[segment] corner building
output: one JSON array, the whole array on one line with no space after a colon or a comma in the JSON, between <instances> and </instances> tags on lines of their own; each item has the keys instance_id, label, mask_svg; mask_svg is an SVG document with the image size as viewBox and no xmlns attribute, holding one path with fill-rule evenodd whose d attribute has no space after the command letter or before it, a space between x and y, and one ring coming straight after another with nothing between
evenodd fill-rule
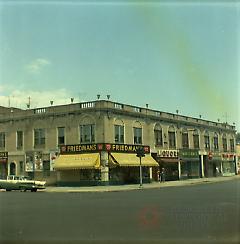
<instances>
[{"instance_id":1,"label":"corner building","mask_svg":"<svg viewBox=\"0 0 240 244\"><path fill-rule=\"evenodd\" d=\"M130 184L139 182L139 171L140 159L135 155L138 147L144 147L145 156L141 160L143 183L159 180L159 171L164 167L166 175L166 180L178 180L202 177L232 176L237 173L236 136L235 127L226 123L221 123L169 113L104 100L96 101L24 110L0 107L0 177L5 178L8 174L27 175L35 179L45 179L48 184L67 185L76 185Z\"/></svg>"}]
</instances>

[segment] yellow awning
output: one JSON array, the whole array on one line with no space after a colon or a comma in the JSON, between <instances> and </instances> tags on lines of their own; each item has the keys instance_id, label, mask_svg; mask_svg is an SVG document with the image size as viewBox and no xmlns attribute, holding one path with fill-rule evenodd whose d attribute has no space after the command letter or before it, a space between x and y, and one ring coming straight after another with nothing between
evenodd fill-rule
<instances>
[{"instance_id":1,"label":"yellow awning","mask_svg":"<svg viewBox=\"0 0 240 244\"><path fill-rule=\"evenodd\" d=\"M119 164L119 166L129 166L136 167L140 165L140 161L139 157L136 156L136 154L126 153L111 153L110 157L112 157L112 158L115 162ZM152 158L150 154L146 154L144 158L143 156L141 159L141 162L142 166L159 166L157 162Z\"/></svg>"},{"instance_id":2,"label":"yellow awning","mask_svg":"<svg viewBox=\"0 0 240 244\"><path fill-rule=\"evenodd\" d=\"M55 160L54 164L54 168L57 170L61 170L80 169L96 169L100 168L100 157L99 153L91 153L87 154L77 154L65 155L61 155Z\"/></svg>"}]
</instances>

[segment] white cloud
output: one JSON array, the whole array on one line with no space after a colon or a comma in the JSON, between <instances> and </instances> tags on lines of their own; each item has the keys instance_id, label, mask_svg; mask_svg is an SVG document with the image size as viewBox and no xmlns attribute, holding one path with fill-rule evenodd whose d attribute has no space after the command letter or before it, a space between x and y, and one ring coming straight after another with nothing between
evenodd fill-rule
<instances>
[{"instance_id":1,"label":"white cloud","mask_svg":"<svg viewBox=\"0 0 240 244\"><path fill-rule=\"evenodd\" d=\"M50 65L52 63L49 60L41 58L37 58L39 59L36 59L32 61L27 65L25 66L26 70L30 73L32 73L36 74L41 72L45 67Z\"/></svg>"},{"instance_id":2,"label":"white cloud","mask_svg":"<svg viewBox=\"0 0 240 244\"><path fill-rule=\"evenodd\" d=\"M7 96L0 95L0 106L9 106L9 101L11 107L15 107L19 108L26 109L29 101L29 96L30 98L31 108L43 107L50 106L50 101L53 101L53 105L60 105L67 104L71 103L71 97L73 97L74 98L73 94L72 94L64 89L59 89L57 90L52 90L41 92L43 91L30 91L14 90ZM74 101L75 102L80 102L79 99L75 98Z\"/></svg>"}]
</instances>

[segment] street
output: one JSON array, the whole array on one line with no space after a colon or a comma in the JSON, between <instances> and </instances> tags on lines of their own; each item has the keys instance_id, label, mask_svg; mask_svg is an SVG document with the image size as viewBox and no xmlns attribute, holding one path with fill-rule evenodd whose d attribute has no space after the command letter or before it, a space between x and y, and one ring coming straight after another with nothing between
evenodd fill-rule
<instances>
[{"instance_id":1,"label":"street","mask_svg":"<svg viewBox=\"0 0 240 244\"><path fill-rule=\"evenodd\" d=\"M12 241L18 243L84 243L199 243L240 243L240 180L232 180L226 182L154 189L117 192L74 193L24 192L0 192L0 243L7 243Z\"/></svg>"}]
</instances>

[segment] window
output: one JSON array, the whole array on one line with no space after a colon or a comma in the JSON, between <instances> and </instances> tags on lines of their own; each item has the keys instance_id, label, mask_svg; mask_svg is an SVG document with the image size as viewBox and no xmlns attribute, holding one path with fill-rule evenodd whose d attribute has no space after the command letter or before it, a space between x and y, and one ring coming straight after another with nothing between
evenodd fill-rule
<instances>
[{"instance_id":1,"label":"window","mask_svg":"<svg viewBox=\"0 0 240 244\"><path fill-rule=\"evenodd\" d=\"M0 132L0 148L5 148L5 132Z\"/></svg>"},{"instance_id":2,"label":"window","mask_svg":"<svg viewBox=\"0 0 240 244\"><path fill-rule=\"evenodd\" d=\"M23 147L23 131L17 131L17 144L16 142L17 146L17 149L22 149Z\"/></svg>"},{"instance_id":3,"label":"window","mask_svg":"<svg viewBox=\"0 0 240 244\"><path fill-rule=\"evenodd\" d=\"M231 152L234 152L234 139L230 139L230 148Z\"/></svg>"},{"instance_id":4,"label":"window","mask_svg":"<svg viewBox=\"0 0 240 244\"><path fill-rule=\"evenodd\" d=\"M135 128L134 126L133 130L134 128L134 144L142 144L142 128Z\"/></svg>"},{"instance_id":5,"label":"window","mask_svg":"<svg viewBox=\"0 0 240 244\"><path fill-rule=\"evenodd\" d=\"M189 148L189 147L188 132L186 131L182 131L182 147L185 148Z\"/></svg>"},{"instance_id":6,"label":"window","mask_svg":"<svg viewBox=\"0 0 240 244\"><path fill-rule=\"evenodd\" d=\"M204 137L205 149L210 149L210 144L209 135L205 135Z\"/></svg>"},{"instance_id":7,"label":"window","mask_svg":"<svg viewBox=\"0 0 240 244\"><path fill-rule=\"evenodd\" d=\"M65 143L65 128L63 127L58 127L58 145L64 145Z\"/></svg>"},{"instance_id":8,"label":"window","mask_svg":"<svg viewBox=\"0 0 240 244\"><path fill-rule=\"evenodd\" d=\"M114 127L115 133L115 143L124 143L124 126L119 125L115 125Z\"/></svg>"},{"instance_id":9,"label":"window","mask_svg":"<svg viewBox=\"0 0 240 244\"><path fill-rule=\"evenodd\" d=\"M225 134L222 138L223 151L226 152L227 152L227 140Z\"/></svg>"},{"instance_id":10,"label":"window","mask_svg":"<svg viewBox=\"0 0 240 244\"><path fill-rule=\"evenodd\" d=\"M45 144L45 129L34 129L34 146L36 147L40 146L44 146Z\"/></svg>"},{"instance_id":11,"label":"window","mask_svg":"<svg viewBox=\"0 0 240 244\"><path fill-rule=\"evenodd\" d=\"M155 143L156 146L162 146L163 144L162 134L162 130L161 127L155 127L154 131Z\"/></svg>"},{"instance_id":12,"label":"window","mask_svg":"<svg viewBox=\"0 0 240 244\"><path fill-rule=\"evenodd\" d=\"M87 125L81 125L80 128L80 143L91 143L95 142L95 125L91 124Z\"/></svg>"},{"instance_id":13,"label":"window","mask_svg":"<svg viewBox=\"0 0 240 244\"><path fill-rule=\"evenodd\" d=\"M213 139L214 149L214 150L218 150L219 149L218 140L218 136L219 135L215 134Z\"/></svg>"},{"instance_id":14,"label":"window","mask_svg":"<svg viewBox=\"0 0 240 244\"><path fill-rule=\"evenodd\" d=\"M195 149L199 149L199 134L195 131L193 135L193 141L194 147Z\"/></svg>"},{"instance_id":15,"label":"window","mask_svg":"<svg viewBox=\"0 0 240 244\"><path fill-rule=\"evenodd\" d=\"M175 131L168 131L169 144L169 148L176 148L176 144Z\"/></svg>"}]
</instances>

